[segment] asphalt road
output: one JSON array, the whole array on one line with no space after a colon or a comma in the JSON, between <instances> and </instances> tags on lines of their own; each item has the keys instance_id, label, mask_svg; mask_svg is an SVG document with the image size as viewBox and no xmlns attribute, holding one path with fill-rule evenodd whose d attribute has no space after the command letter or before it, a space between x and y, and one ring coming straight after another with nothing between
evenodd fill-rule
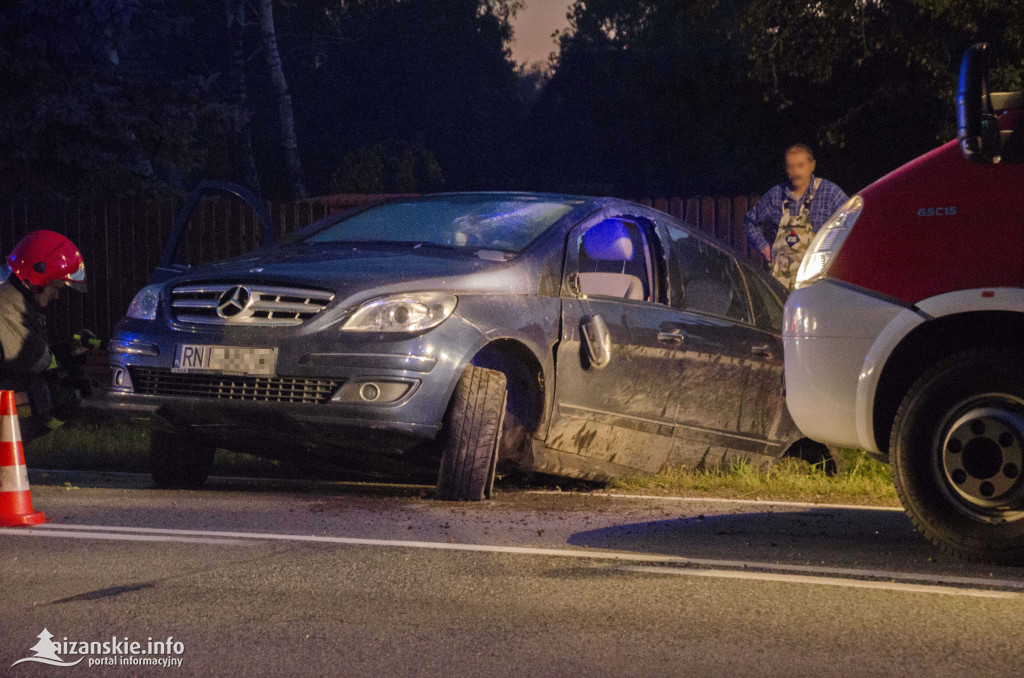
<instances>
[{"instance_id":1,"label":"asphalt road","mask_svg":"<svg viewBox=\"0 0 1024 678\"><path fill-rule=\"evenodd\" d=\"M152 489L144 476L32 472L34 503L53 520L45 527L0 529L0 675L367 675L639 675L901 675L1017 675L1024 660L1020 629L1024 623L1024 569L983 567L947 559L919 538L900 511L706 500L638 499L565 493L504 492L487 504L444 504L417 490L305 482L212 480L203 492ZM68 668L18 660L34 656L44 627L56 641L158 641L172 637L172 650L135 655L55 649ZM180 666L88 665L96 660L174 659Z\"/></svg>"}]
</instances>

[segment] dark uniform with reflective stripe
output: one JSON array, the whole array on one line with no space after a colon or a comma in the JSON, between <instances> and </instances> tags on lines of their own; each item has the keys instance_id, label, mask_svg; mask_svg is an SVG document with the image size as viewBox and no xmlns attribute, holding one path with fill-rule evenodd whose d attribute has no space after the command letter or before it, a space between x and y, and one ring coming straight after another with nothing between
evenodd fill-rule
<instances>
[{"instance_id":1,"label":"dark uniform with reflective stripe","mask_svg":"<svg viewBox=\"0 0 1024 678\"><path fill-rule=\"evenodd\" d=\"M31 293L19 280L12 276L0 284L0 389L28 392L32 417L22 417L22 434L26 441L43 434L73 414L81 400L81 376L74 372L74 366L57 370L57 361L49 344L45 311L38 304Z\"/></svg>"},{"instance_id":2,"label":"dark uniform with reflective stripe","mask_svg":"<svg viewBox=\"0 0 1024 678\"><path fill-rule=\"evenodd\" d=\"M19 380L42 374L52 364L54 359L48 343L45 313L22 283L12 276L7 281L0 283L0 381Z\"/></svg>"}]
</instances>

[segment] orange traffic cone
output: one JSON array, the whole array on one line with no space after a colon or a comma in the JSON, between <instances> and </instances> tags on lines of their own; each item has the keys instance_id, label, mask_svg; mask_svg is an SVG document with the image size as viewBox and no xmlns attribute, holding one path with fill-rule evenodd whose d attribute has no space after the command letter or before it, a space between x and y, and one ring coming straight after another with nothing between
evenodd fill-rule
<instances>
[{"instance_id":1,"label":"orange traffic cone","mask_svg":"<svg viewBox=\"0 0 1024 678\"><path fill-rule=\"evenodd\" d=\"M13 391L0 391L0 527L35 525L46 521L44 513L33 510L20 430L15 403L15 395Z\"/></svg>"}]
</instances>

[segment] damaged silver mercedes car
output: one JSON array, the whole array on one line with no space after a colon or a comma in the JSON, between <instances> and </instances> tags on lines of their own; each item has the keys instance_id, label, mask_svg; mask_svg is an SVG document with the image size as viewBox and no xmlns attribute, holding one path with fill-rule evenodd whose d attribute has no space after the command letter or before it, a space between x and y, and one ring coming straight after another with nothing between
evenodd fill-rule
<instances>
[{"instance_id":1,"label":"damaged silver mercedes car","mask_svg":"<svg viewBox=\"0 0 1024 678\"><path fill-rule=\"evenodd\" d=\"M692 468L743 458L765 464L786 453L807 456L809 447L788 416L783 395L781 325L784 292L767 275L751 267L735 253L666 214L618 199L525 193L468 193L400 199L330 216L275 243L269 222L263 246L242 256L194 267L182 263L182 228L176 228L149 286L139 292L111 342L112 376L105 404L114 411L154 421L153 477L159 485L194 486L204 483L216 448L384 474L434 472L441 498L479 500L488 497L497 471L528 470L595 480L684 466Z\"/></svg>"}]
</instances>

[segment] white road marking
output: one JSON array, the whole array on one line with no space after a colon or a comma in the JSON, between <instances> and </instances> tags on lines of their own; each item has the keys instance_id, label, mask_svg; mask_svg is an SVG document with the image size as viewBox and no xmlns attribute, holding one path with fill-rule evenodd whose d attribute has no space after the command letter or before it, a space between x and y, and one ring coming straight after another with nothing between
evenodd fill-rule
<instances>
[{"instance_id":1,"label":"white road marking","mask_svg":"<svg viewBox=\"0 0 1024 678\"><path fill-rule=\"evenodd\" d=\"M615 499L658 500L697 503L755 505L806 508L857 510L903 512L902 508L894 507L867 505L838 504L769 500L707 497L688 497L599 492L577 493L554 490L528 490L527 494L597 497Z\"/></svg>"},{"instance_id":2,"label":"white road marking","mask_svg":"<svg viewBox=\"0 0 1024 678\"><path fill-rule=\"evenodd\" d=\"M127 534L103 532L93 532L65 531L60 528L65 526L53 526L57 529L41 531L36 528L41 527L51 527L47 525L40 525L33 528L0 528L0 534L7 534L19 536L41 536L58 537L131 541L174 542L221 544L242 544L246 542L236 539L179 536L156 534Z\"/></svg>"},{"instance_id":3,"label":"white road marking","mask_svg":"<svg viewBox=\"0 0 1024 678\"><path fill-rule=\"evenodd\" d=\"M829 577L785 574L765 572L735 571L703 569L690 569L673 567L639 566L618 566L613 569L632 572L673 575L777 582L905 592L1001 599L1024 599L1024 592L985 590L932 585L913 584L872 580L848 579Z\"/></svg>"},{"instance_id":4,"label":"white road marking","mask_svg":"<svg viewBox=\"0 0 1024 678\"><path fill-rule=\"evenodd\" d=\"M147 541L186 541L238 545L253 544L254 540L302 542L347 545L389 547L558 557L638 563L668 564L705 569L682 570L686 572L706 572L729 571L734 573L765 575L776 573L789 573L785 576L807 576L827 582L876 580L880 583L900 583L910 586L928 584L942 588L980 587L1010 589L1024 593L1024 580L1014 580L878 570L695 558L681 556L610 551L595 549L571 549L382 539L313 535L114 526L60 524L46 524L31 528L0 528L0 535L35 536ZM666 568L675 573L680 567Z\"/></svg>"},{"instance_id":5,"label":"white road marking","mask_svg":"<svg viewBox=\"0 0 1024 678\"><path fill-rule=\"evenodd\" d=\"M577 492L557 490L526 490L523 494L549 495L568 497L597 497L613 499L654 500L697 503L777 506L785 507L903 512L901 507L787 501L775 500L705 497L689 497L603 492ZM209 476L209 483L224 482L289 486L320 487L324 486L402 490L412 494L421 491L431 492L435 489L434 485L303 479L227 476ZM109 471L87 472L105 476L137 478L149 482L149 475L145 473ZM80 475L84 472L58 469L31 468L32 473L56 475ZM519 492L500 493L510 497Z\"/></svg>"}]
</instances>

